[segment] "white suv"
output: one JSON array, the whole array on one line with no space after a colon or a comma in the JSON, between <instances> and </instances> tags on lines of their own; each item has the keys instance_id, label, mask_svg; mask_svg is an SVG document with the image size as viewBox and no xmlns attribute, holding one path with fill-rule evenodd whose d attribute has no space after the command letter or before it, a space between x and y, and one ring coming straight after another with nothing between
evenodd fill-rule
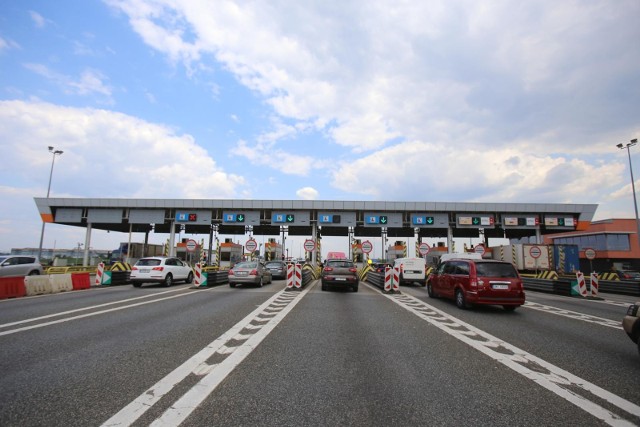
<instances>
[{"instance_id":1,"label":"white suv","mask_svg":"<svg viewBox=\"0 0 640 427\"><path fill-rule=\"evenodd\" d=\"M190 266L179 259L174 257L149 257L138 260L132 268L130 279L134 287L139 287L144 283L161 283L168 287L178 281L183 281L188 284L193 281L193 272Z\"/></svg>"},{"instance_id":2,"label":"white suv","mask_svg":"<svg viewBox=\"0 0 640 427\"><path fill-rule=\"evenodd\" d=\"M32 256L14 255L10 255L8 256L0 256L0 277L20 276L37 275L43 274L43 267L38 261L37 257Z\"/></svg>"}]
</instances>

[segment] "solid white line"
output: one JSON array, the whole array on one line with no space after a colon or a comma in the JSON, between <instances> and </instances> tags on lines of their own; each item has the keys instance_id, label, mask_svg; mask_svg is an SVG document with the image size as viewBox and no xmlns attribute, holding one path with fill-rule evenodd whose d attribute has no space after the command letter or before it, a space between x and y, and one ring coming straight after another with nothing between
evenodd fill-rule
<instances>
[{"instance_id":1,"label":"solid white line","mask_svg":"<svg viewBox=\"0 0 640 427\"><path fill-rule=\"evenodd\" d=\"M120 426L129 426L133 423L185 378L192 373L200 376L204 372L209 372L208 377L215 372L219 365L211 366L206 363L207 359L224 347L226 343L237 335L250 324L253 320L276 300L287 293L286 289L277 293L226 332L190 358L144 392L128 405L102 424L103 427ZM297 304L296 298L301 299L312 286L313 284L300 293L300 297L293 298L291 304ZM279 316L275 316L270 321L271 323ZM227 357L224 362L228 361L233 355ZM227 364L223 370L229 369ZM263 328L270 324L266 323Z\"/></svg>"},{"instance_id":2,"label":"solid white line","mask_svg":"<svg viewBox=\"0 0 640 427\"><path fill-rule=\"evenodd\" d=\"M404 294L400 297L393 295L385 295L387 298L450 335L462 341L556 394L597 418L612 426L634 426L634 424L609 411L596 403L561 386L569 386L575 389L581 389L606 401L633 416L640 417L640 406L620 397L535 356L454 317L410 295ZM419 303L417 307L425 308L439 317L432 316L416 310L416 306L409 306L399 299L411 299L413 304ZM528 368L527 364L542 366L550 372L547 373ZM513 353L494 351L498 348L503 348ZM463 327L468 331L458 331L456 327ZM483 337L482 342L470 336ZM438 321L446 318L447 323Z\"/></svg>"},{"instance_id":3,"label":"solid white line","mask_svg":"<svg viewBox=\"0 0 640 427\"><path fill-rule=\"evenodd\" d=\"M523 307L539 311L586 322L593 323L612 328L622 330L621 321L608 319L573 311L533 302L526 302Z\"/></svg>"},{"instance_id":4,"label":"solid white line","mask_svg":"<svg viewBox=\"0 0 640 427\"><path fill-rule=\"evenodd\" d=\"M182 294L138 303L105 310L98 311L81 315L53 321L24 327L6 331L0 332L0 336L8 335L20 332L66 322L79 319L90 317L101 314L118 311L130 308L177 298L190 295L194 295L195 294L190 292ZM210 288L202 291L205 292L216 288Z\"/></svg>"},{"instance_id":5,"label":"solid white line","mask_svg":"<svg viewBox=\"0 0 640 427\"><path fill-rule=\"evenodd\" d=\"M158 295L175 292L183 291L189 288L180 288L182 289L177 289L136 297L118 301L91 306L78 309L61 312L43 316L23 320L4 324L0 324L0 328L3 328L17 325L27 323L74 313L84 311L90 310L111 305L119 304L141 299L147 298L151 298Z\"/></svg>"}]
</instances>

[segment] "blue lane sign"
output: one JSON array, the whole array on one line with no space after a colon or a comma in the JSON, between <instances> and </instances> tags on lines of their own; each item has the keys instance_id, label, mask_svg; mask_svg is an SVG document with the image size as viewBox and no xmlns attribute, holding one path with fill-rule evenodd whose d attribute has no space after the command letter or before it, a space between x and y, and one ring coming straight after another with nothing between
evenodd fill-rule
<instances>
[{"instance_id":1,"label":"blue lane sign","mask_svg":"<svg viewBox=\"0 0 640 427\"><path fill-rule=\"evenodd\" d=\"M245 215L241 213L236 214L232 213L227 213L229 214L225 214L223 219L225 223L245 222Z\"/></svg>"},{"instance_id":2,"label":"blue lane sign","mask_svg":"<svg viewBox=\"0 0 640 427\"><path fill-rule=\"evenodd\" d=\"M292 223L295 221L295 217L293 214L287 213L277 213L272 215L272 223Z\"/></svg>"},{"instance_id":3,"label":"blue lane sign","mask_svg":"<svg viewBox=\"0 0 640 427\"><path fill-rule=\"evenodd\" d=\"M414 225L434 225L435 221L433 216L426 216L414 215L412 219L413 226Z\"/></svg>"},{"instance_id":4,"label":"blue lane sign","mask_svg":"<svg viewBox=\"0 0 640 427\"><path fill-rule=\"evenodd\" d=\"M318 219L319 219L319 223L324 224L336 224L341 222L341 215L327 214L323 215L320 215Z\"/></svg>"},{"instance_id":5,"label":"blue lane sign","mask_svg":"<svg viewBox=\"0 0 640 427\"><path fill-rule=\"evenodd\" d=\"M365 223L368 224L377 224L386 225L388 222L388 217L385 215L379 215L381 216L376 215L373 215L365 217Z\"/></svg>"}]
</instances>

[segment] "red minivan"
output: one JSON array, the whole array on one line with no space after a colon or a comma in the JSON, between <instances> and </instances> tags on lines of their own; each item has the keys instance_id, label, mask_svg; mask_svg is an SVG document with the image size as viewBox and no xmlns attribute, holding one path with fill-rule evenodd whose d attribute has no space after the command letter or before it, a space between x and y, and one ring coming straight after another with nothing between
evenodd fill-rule
<instances>
[{"instance_id":1,"label":"red minivan","mask_svg":"<svg viewBox=\"0 0 640 427\"><path fill-rule=\"evenodd\" d=\"M504 261L477 259L450 259L439 264L435 270L428 278L427 287L428 293L431 298L443 297L455 300L457 306L463 309L475 304L502 305L505 310L512 311L525 303L525 294L521 277L513 264Z\"/></svg>"}]
</instances>

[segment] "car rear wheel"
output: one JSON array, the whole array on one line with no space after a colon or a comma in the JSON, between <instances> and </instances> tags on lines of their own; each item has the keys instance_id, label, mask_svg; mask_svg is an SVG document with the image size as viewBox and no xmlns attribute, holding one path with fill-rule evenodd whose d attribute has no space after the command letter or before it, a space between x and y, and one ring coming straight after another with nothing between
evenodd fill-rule
<instances>
[{"instance_id":1,"label":"car rear wheel","mask_svg":"<svg viewBox=\"0 0 640 427\"><path fill-rule=\"evenodd\" d=\"M35 270L32 271L28 273L30 274L28 274L29 276L40 275L39 271Z\"/></svg>"},{"instance_id":2,"label":"car rear wheel","mask_svg":"<svg viewBox=\"0 0 640 427\"><path fill-rule=\"evenodd\" d=\"M136 282L135 283L134 281L133 286L138 288L141 287L142 283Z\"/></svg>"},{"instance_id":3,"label":"car rear wheel","mask_svg":"<svg viewBox=\"0 0 640 427\"><path fill-rule=\"evenodd\" d=\"M229 285L232 289L233 288L235 287L235 284L230 282Z\"/></svg>"},{"instance_id":4,"label":"car rear wheel","mask_svg":"<svg viewBox=\"0 0 640 427\"><path fill-rule=\"evenodd\" d=\"M189 273L188 278L187 276L186 282L187 284L191 284L193 281L193 277L194 279L193 273Z\"/></svg>"},{"instance_id":5,"label":"car rear wheel","mask_svg":"<svg viewBox=\"0 0 640 427\"><path fill-rule=\"evenodd\" d=\"M430 298L434 298L434 299L438 297L438 296L434 291L431 283L428 283L427 286L427 291Z\"/></svg>"},{"instance_id":6,"label":"car rear wheel","mask_svg":"<svg viewBox=\"0 0 640 427\"><path fill-rule=\"evenodd\" d=\"M261 277L259 282L257 286L260 288L264 287L263 286L263 278Z\"/></svg>"},{"instance_id":7,"label":"car rear wheel","mask_svg":"<svg viewBox=\"0 0 640 427\"><path fill-rule=\"evenodd\" d=\"M322 291L327 291L328 289L328 285L324 283L322 283L321 287Z\"/></svg>"},{"instance_id":8,"label":"car rear wheel","mask_svg":"<svg viewBox=\"0 0 640 427\"><path fill-rule=\"evenodd\" d=\"M172 285L173 281L173 279L172 274L167 274L167 276L165 278L164 284L166 287L170 287Z\"/></svg>"},{"instance_id":9,"label":"car rear wheel","mask_svg":"<svg viewBox=\"0 0 640 427\"><path fill-rule=\"evenodd\" d=\"M503 306L504 310L511 312L515 311L518 307L519 306L511 305L507 305Z\"/></svg>"},{"instance_id":10,"label":"car rear wheel","mask_svg":"<svg viewBox=\"0 0 640 427\"><path fill-rule=\"evenodd\" d=\"M466 309L467 307L466 299L464 295L464 293L461 289L457 289L459 290L456 290L455 299L456 304L458 308L462 309Z\"/></svg>"},{"instance_id":11,"label":"car rear wheel","mask_svg":"<svg viewBox=\"0 0 640 427\"><path fill-rule=\"evenodd\" d=\"M358 292L358 289L359 287L360 286L356 285L352 287L352 291L354 292Z\"/></svg>"}]
</instances>

